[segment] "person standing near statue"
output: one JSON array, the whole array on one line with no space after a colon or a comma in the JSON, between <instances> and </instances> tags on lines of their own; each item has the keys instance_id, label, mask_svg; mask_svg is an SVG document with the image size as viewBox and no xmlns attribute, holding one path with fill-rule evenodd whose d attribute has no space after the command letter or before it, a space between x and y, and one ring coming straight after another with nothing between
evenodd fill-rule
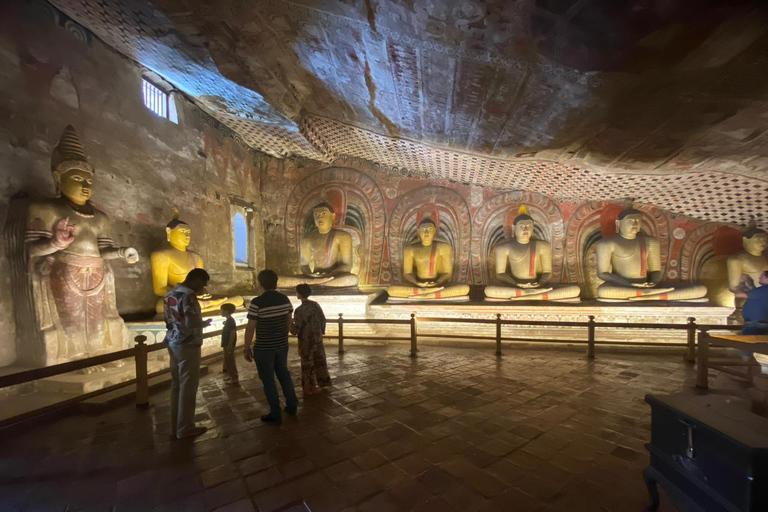
<instances>
[{"instance_id":1,"label":"person standing near statue","mask_svg":"<svg viewBox=\"0 0 768 512\"><path fill-rule=\"evenodd\" d=\"M171 435L179 439L200 435L206 431L206 427L195 427L194 419L199 378L203 327L210 325L211 319L203 321L201 307L197 299L197 295L203 294L210 278L204 269L194 269L187 274L184 281L171 289L164 295L164 314L167 331L165 342L168 347L172 380L171 395Z\"/></svg>"},{"instance_id":2,"label":"person standing near statue","mask_svg":"<svg viewBox=\"0 0 768 512\"><path fill-rule=\"evenodd\" d=\"M752 286L751 290L747 292L747 299L744 304L742 312L744 319L744 326L742 334L747 335L764 335L768 334L768 271L764 271L760 276L757 284L749 283L748 286Z\"/></svg>"},{"instance_id":3,"label":"person standing near statue","mask_svg":"<svg viewBox=\"0 0 768 512\"><path fill-rule=\"evenodd\" d=\"M290 333L298 335L298 348L301 359L302 377L302 386L305 397L311 395L319 393L321 388L331 385L331 379L329 375L323 341L326 325L326 318L320 305L316 302L308 299L312 292L310 285L302 284L296 287L297 294L302 303L295 311Z\"/></svg>"},{"instance_id":4,"label":"person standing near statue","mask_svg":"<svg viewBox=\"0 0 768 512\"><path fill-rule=\"evenodd\" d=\"M288 336L293 308L287 296L276 291L278 276L273 270L262 270L257 277L259 284L266 291L251 301L248 314L248 322L245 333L244 346L244 357L248 362L255 361L259 377L263 384L264 390L270 409L269 413L261 417L262 422L280 424L282 420L279 396L275 376L280 383L286 403L285 412L296 416L298 404L293 382L287 366L288 348ZM256 340L252 350L251 346L255 335Z\"/></svg>"},{"instance_id":5,"label":"person standing near statue","mask_svg":"<svg viewBox=\"0 0 768 512\"><path fill-rule=\"evenodd\" d=\"M227 303L221 306L220 310L222 315L225 319L221 337L221 346L224 350L223 367L223 372L227 374L225 378L225 383L235 385L239 383L239 375L236 362L236 359L234 354L237 341L237 327L232 315L236 309L235 304Z\"/></svg>"}]
</instances>

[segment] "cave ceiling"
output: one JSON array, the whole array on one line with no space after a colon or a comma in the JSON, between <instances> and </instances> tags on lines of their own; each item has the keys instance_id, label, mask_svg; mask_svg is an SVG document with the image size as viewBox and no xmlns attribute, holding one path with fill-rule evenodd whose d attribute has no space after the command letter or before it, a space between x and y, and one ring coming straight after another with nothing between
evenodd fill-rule
<instances>
[{"instance_id":1,"label":"cave ceiling","mask_svg":"<svg viewBox=\"0 0 768 512\"><path fill-rule=\"evenodd\" d=\"M758 1L664 0L466 0L462 1L390 0L285 1L277 0L52 0L53 4L109 45L165 78L250 146L279 158L298 156L330 161L350 155L429 177L508 189L531 189L570 200L632 198L700 218L745 224L751 216L764 226L768 212L768 8Z\"/></svg>"}]
</instances>

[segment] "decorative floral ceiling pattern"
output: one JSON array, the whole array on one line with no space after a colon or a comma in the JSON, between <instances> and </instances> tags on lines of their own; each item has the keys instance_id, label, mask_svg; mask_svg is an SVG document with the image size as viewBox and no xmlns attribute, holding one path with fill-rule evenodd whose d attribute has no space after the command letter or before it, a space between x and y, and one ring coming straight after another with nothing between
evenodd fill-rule
<instances>
[{"instance_id":1,"label":"decorative floral ceiling pattern","mask_svg":"<svg viewBox=\"0 0 768 512\"><path fill-rule=\"evenodd\" d=\"M746 224L751 215L765 226L768 191L768 51L768 10L756 1L664 0L457 0L294 0L218 0L53 0L54 4L112 46L168 80L253 147L278 157L297 155L329 161L341 155L351 155L429 175L509 189L526 187L568 199L635 199L697 217Z\"/></svg>"}]
</instances>

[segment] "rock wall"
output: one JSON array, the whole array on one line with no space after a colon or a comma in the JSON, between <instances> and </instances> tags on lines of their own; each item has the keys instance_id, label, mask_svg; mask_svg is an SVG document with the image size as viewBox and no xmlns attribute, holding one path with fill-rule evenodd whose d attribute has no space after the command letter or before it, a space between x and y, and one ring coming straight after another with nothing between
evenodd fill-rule
<instances>
[{"instance_id":1,"label":"rock wall","mask_svg":"<svg viewBox=\"0 0 768 512\"><path fill-rule=\"evenodd\" d=\"M230 133L179 94L172 95L178 109L179 124L157 116L145 107L142 100L142 69L51 8L40 10L40 4L6 1L0 8L0 225L5 226L14 196L51 197L55 192L50 170L50 154L66 124L73 124L82 138L88 156L96 171L93 202L112 217L116 243L136 247L142 260L135 266L114 262L119 312L125 317L139 316L154 311L149 256L152 250L166 243L164 228L175 205L194 231L191 249L201 254L212 277L211 291L221 293L244 293L253 291L254 270L235 268L232 243L232 203L253 205L255 230L254 266L258 268L263 261L260 209L260 169L264 158L233 139ZM0 367L15 361L13 300L10 293L9 260L5 243L0 248L0 295Z\"/></svg>"}]
</instances>

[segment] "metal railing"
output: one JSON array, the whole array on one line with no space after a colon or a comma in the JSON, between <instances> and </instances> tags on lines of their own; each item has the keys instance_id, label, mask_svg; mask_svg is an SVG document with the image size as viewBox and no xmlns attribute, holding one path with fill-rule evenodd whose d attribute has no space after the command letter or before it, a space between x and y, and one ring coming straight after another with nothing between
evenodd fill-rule
<instances>
[{"instance_id":1,"label":"metal railing","mask_svg":"<svg viewBox=\"0 0 768 512\"><path fill-rule=\"evenodd\" d=\"M340 312L336 324L339 355L345 353L345 340L372 341L410 341L410 357L417 357L419 338L437 338L455 340L495 341L495 356L502 358L502 342L518 342L552 344L586 345L586 358L595 359L595 345L612 345L650 347L685 347L684 359L688 362L695 363L697 331L706 332L710 330L741 330L741 325L720 325L696 324L693 317L688 318L687 324L661 324L639 323L597 322L591 314L586 322L515 320L502 319L501 313L494 318L478 319L434 317L417 317L413 312L409 319L345 319ZM135 378L93 392L82 394L35 411L37 414L68 405L135 384L135 403L137 408L146 408L149 404L149 379L171 371L168 367L150 374L148 370L148 354L167 348L163 342L146 345L147 336L137 335L133 348L40 368L0 376L0 389L31 382L132 357L135 363ZM686 343L670 343L638 341L600 341L596 339L598 329L629 329L684 330L688 333ZM549 339L503 336L503 326L556 327L586 328L586 339ZM419 333L418 325L429 323L451 323L495 325L495 336L436 333ZM410 336L366 336L345 334L344 326L350 324L409 326ZM205 339L221 336L221 330L204 333ZM222 353L218 351L201 359L206 360L221 357ZM236 330L243 330L246 325L239 325Z\"/></svg>"}]
</instances>

